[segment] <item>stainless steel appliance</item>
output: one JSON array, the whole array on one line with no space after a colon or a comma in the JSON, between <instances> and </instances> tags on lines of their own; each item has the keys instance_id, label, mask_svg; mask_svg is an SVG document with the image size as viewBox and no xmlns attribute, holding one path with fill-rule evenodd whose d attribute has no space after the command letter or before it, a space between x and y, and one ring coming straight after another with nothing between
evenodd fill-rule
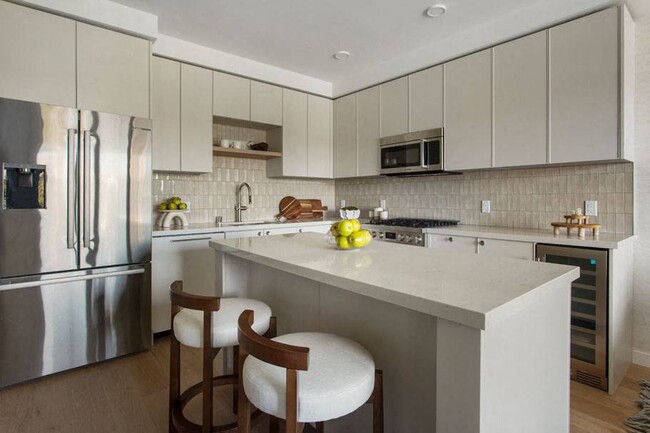
<instances>
[{"instance_id":1,"label":"stainless steel appliance","mask_svg":"<svg viewBox=\"0 0 650 433\"><path fill-rule=\"evenodd\" d=\"M0 387L148 348L151 344L151 301L150 284L151 236L151 150L149 120L6 99L0 99L0 151L2 198L0 213Z\"/></svg>"},{"instance_id":2,"label":"stainless steel appliance","mask_svg":"<svg viewBox=\"0 0 650 433\"><path fill-rule=\"evenodd\" d=\"M571 379L605 390L608 389L607 365L608 275L608 250L545 245L541 244L537 246L537 259L542 261L576 266L580 267L580 278L573 282L571 288Z\"/></svg>"},{"instance_id":3,"label":"stainless steel appliance","mask_svg":"<svg viewBox=\"0 0 650 433\"><path fill-rule=\"evenodd\" d=\"M443 128L434 129L387 137L380 139L380 175L398 176L432 174L455 174L444 170L444 149Z\"/></svg>"},{"instance_id":4,"label":"stainless steel appliance","mask_svg":"<svg viewBox=\"0 0 650 433\"><path fill-rule=\"evenodd\" d=\"M373 221L363 226L370 231L375 240L393 242L417 246L425 246L425 240L424 229L429 228L451 226L457 225L459 221L453 220L421 219L407 218L392 219Z\"/></svg>"}]
</instances>

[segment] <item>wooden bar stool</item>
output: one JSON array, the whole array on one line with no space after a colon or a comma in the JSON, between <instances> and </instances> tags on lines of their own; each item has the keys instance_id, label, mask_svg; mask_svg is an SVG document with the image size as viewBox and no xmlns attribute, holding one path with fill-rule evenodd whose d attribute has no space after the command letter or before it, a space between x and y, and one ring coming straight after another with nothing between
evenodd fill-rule
<instances>
[{"instance_id":1,"label":"wooden bar stool","mask_svg":"<svg viewBox=\"0 0 650 433\"><path fill-rule=\"evenodd\" d=\"M331 334L319 333L300 333L288 334L272 339L258 335L254 329L254 311L248 310L242 313L239 319L240 366L239 421L239 433L250 433L251 405L271 416L271 431L278 432L278 418L286 419L286 433L302 433L305 423L315 423L318 433L324 432L324 422L350 414L365 403L373 403L373 433L383 433L383 407L382 372L375 369L374 359L362 346L351 340Z\"/></svg>"},{"instance_id":2,"label":"wooden bar stool","mask_svg":"<svg viewBox=\"0 0 650 433\"><path fill-rule=\"evenodd\" d=\"M271 309L264 303L256 300L240 298L224 298L195 295L183 292L183 281L176 281L170 286L171 311L170 384L169 411L169 433L199 432L204 433L233 430L237 428L237 422L216 426L212 425L213 411L213 386L233 385L233 410L237 412L239 382L238 377L238 318L244 310L254 310L257 318L252 325L251 332L275 336L275 318L271 317ZM181 345L203 349L203 373L202 381L190 387L181 394L180 372L181 352ZM234 374L213 377L213 360L223 347L234 347ZM202 392L202 425L193 423L184 416L183 410L189 401Z\"/></svg>"}]
</instances>

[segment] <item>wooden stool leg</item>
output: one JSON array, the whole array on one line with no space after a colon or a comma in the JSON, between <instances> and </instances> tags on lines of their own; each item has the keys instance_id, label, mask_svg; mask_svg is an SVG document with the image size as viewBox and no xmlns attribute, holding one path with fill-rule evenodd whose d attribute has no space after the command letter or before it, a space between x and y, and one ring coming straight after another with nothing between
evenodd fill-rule
<instances>
[{"instance_id":1,"label":"wooden stool leg","mask_svg":"<svg viewBox=\"0 0 650 433\"><path fill-rule=\"evenodd\" d=\"M213 399L213 387L212 383L213 373L213 367L212 332L212 312L206 311L204 315L203 344L203 375L202 392L203 396L202 417L202 433L210 433L212 428L213 409L212 405Z\"/></svg>"},{"instance_id":2,"label":"wooden stool leg","mask_svg":"<svg viewBox=\"0 0 650 433\"><path fill-rule=\"evenodd\" d=\"M251 411L251 405L243 389L243 375L239 374L236 387L241 388L241 392L237 392L238 398L238 410L237 412L238 426L237 433L250 433ZM243 370L243 363L248 355L246 351L238 347L238 363L237 370L241 373ZM272 428L272 424L270 424L270 431L273 432Z\"/></svg>"},{"instance_id":3,"label":"wooden stool leg","mask_svg":"<svg viewBox=\"0 0 650 433\"><path fill-rule=\"evenodd\" d=\"M172 328L170 339L170 374L169 397L169 433L177 433L173 423L173 408L176 401L180 395L180 365L181 349L179 341L175 337L174 333ZM173 319L179 307L172 307L172 322L173 324Z\"/></svg>"},{"instance_id":4,"label":"wooden stool leg","mask_svg":"<svg viewBox=\"0 0 650 433\"><path fill-rule=\"evenodd\" d=\"M373 433L384 433L384 421L383 398L383 372L380 370L376 370L375 381L375 387L373 393Z\"/></svg>"},{"instance_id":5,"label":"wooden stool leg","mask_svg":"<svg viewBox=\"0 0 650 433\"><path fill-rule=\"evenodd\" d=\"M240 370L239 361L239 346L235 346L233 350L233 373L238 379ZM239 396L238 398L239 390L239 382L233 385L233 414L238 414L238 404Z\"/></svg>"},{"instance_id":6,"label":"wooden stool leg","mask_svg":"<svg viewBox=\"0 0 650 433\"><path fill-rule=\"evenodd\" d=\"M316 432L319 433L324 433L325 431L325 426L324 428L325 423L323 422L317 422L316 425Z\"/></svg>"}]
</instances>

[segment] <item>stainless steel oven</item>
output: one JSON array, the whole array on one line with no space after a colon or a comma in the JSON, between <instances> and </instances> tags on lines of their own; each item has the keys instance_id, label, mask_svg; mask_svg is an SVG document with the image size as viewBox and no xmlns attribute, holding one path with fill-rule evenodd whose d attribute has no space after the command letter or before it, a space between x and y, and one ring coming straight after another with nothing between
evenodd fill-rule
<instances>
[{"instance_id":1,"label":"stainless steel oven","mask_svg":"<svg viewBox=\"0 0 650 433\"><path fill-rule=\"evenodd\" d=\"M443 129L439 128L383 138L380 141L380 175L407 175L444 173L444 148Z\"/></svg>"}]
</instances>

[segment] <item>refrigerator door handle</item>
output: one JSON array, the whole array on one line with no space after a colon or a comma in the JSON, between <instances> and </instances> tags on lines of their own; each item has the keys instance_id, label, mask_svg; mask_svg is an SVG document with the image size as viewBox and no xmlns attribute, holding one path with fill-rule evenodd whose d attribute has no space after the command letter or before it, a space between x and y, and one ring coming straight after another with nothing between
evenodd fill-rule
<instances>
[{"instance_id":1,"label":"refrigerator door handle","mask_svg":"<svg viewBox=\"0 0 650 433\"><path fill-rule=\"evenodd\" d=\"M75 178L75 161L76 157L75 152L76 137L77 129L68 129L67 132L68 172L68 181L67 190L68 194L67 201L67 249L74 249L75 245L75 187L76 183Z\"/></svg>"},{"instance_id":2,"label":"refrigerator door handle","mask_svg":"<svg viewBox=\"0 0 650 433\"><path fill-rule=\"evenodd\" d=\"M85 275L70 277L56 278L44 280L36 280L0 285L0 292L2 291L18 289L37 286L43 286L57 284L91 280L128 275L141 274L145 273L145 268L139 268L137 269L132 269L120 271L102 273Z\"/></svg>"},{"instance_id":3,"label":"refrigerator door handle","mask_svg":"<svg viewBox=\"0 0 650 433\"><path fill-rule=\"evenodd\" d=\"M89 248L90 242L90 175L91 153L90 151L91 147L91 134L89 130L84 130L84 166L83 171L84 185L83 222L82 220L83 228L83 248Z\"/></svg>"}]
</instances>

